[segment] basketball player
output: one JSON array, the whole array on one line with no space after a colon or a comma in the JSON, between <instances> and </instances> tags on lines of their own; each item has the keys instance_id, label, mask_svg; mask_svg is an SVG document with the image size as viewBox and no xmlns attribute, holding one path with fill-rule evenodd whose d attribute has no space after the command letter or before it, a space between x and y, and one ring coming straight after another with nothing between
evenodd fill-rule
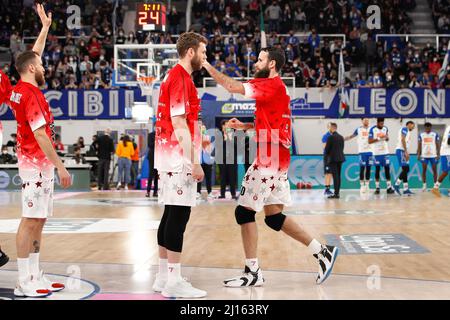
<instances>
[{"instance_id":1,"label":"basketball player","mask_svg":"<svg viewBox=\"0 0 450 320\"><path fill-rule=\"evenodd\" d=\"M71 178L57 154L52 141L54 137L53 124L53 116L50 110L49 105L39 87L45 84L44 69L41 56L43 52L48 31L51 24L51 13L47 16L42 5L37 4L37 11L43 25L42 29L32 51L25 51L16 58L16 67L21 79L11 92L10 103L17 122L17 150L19 173L22 180L22 218L16 237L18 271L20 276L13 294L22 297L45 297L52 293L64 289L64 285L49 281L39 267L39 255L41 243L42 231L47 218L52 215L53 203L54 169L57 169L61 185L65 188L71 185Z\"/></svg>"},{"instance_id":2,"label":"basketball player","mask_svg":"<svg viewBox=\"0 0 450 320\"><path fill-rule=\"evenodd\" d=\"M8 103L9 105L9 98L12 88L8 77L0 70L0 106L4 103ZM4 265L9 261L9 257L2 251L0 246L0 267ZM3 134L3 129L1 121L0 124L0 148L3 144L2 145Z\"/></svg>"},{"instance_id":3,"label":"basketball player","mask_svg":"<svg viewBox=\"0 0 450 320\"><path fill-rule=\"evenodd\" d=\"M345 138L346 141L350 140L356 137L358 137L357 141L358 145L359 160L360 170L360 192L363 193L369 192L369 188L371 171L371 166L373 162L372 157L372 150L369 144L369 133L370 129L369 124L369 118L362 118L362 125L355 130L353 134Z\"/></svg>"},{"instance_id":4,"label":"basketball player","mask_svg":"<svg viewBox=\"0 0 450 320\"><path fill-rule=\"evenodd\" d=\"M196 205L196 197L197 183L203 179L204 173L200 164L201 136L197 121L200 108L200 102L196 88L191 78L192 72L202 69L202 64L206 57L206 51L207 39L200 35L192 32L188 32L181 35L177 42L177 49L179 56L179 63L168 72L161 85L155 129L156 134L155 153L155 166L158 171L160 179L158 197L159 203L164 204L164 212L159 226L157 238L159 246L159 272L156 277L153 287L153 291L160 292L166 297L189 298L198 298L206 296L207 292L195 288L181 276L180 258L182 250L184 232L190 216L191 208Z\"/></svg>"},{"instance_id":5,"label":"basketball player","mask_svg":"<svg viewBox=\"0 0 450 320\"><path fill-rule=\"evenodd\" d=\"M246 259L244 274L224 281L224 285L228 287L235 287L258 286L263 285L264 281L257 257L257 226L255 222L255 213L264 209L265 215L265 223L275 231L282 231L291 237L307 246L319 265L319 271L315 282L319 284L327 279L331 272L338 253L338 248L324 245L312 237L296 223L294 219L282 213L284 206L290 204L290 193L287 172L290 164L291 126L290 98L279 73L285 62L285 55L281 49L271 48L263 48L255 65L255 79L245 83L237 81L219 72L206 61L203 65L213 78L229 92L242 94L249 98L256 100L255 125L258 146L256 159L246 173L242 183L242 187L235 214L236 221L241 227L241 232ZM254 127L254 124L245 124L236 119L231 119L228 127L239 130L246 130Z\"/></svg>"},{"instance_id":6,"label":"basketball player","mask_svg":"<svg viewBox=\"0 0 450 320\"><path fill-rule=\"evenodd\" d=\"M392 194L395 192L392 187L391 183L390 170L390 164L388 144L387 141L389 141L388 128L384 124L384 118L377 118L377 125L372 127L369 132L369 144L371 144L372 149L372 153L374 157L374 162L376 169L375 177L376 181L376 189L375 194L380 194L380 167L383 166L385 170L386 181L387 185L387 194Z\"/></svg>"},{"instance_id":7,"label":"basketball player","mask_svg":"<svg viewBox=\"0 0 450 320\"><path fill-rule=\"evenodd\" d=\"M432 165L433 179L435 184L437 181L437 160L439 159L440 139L439 135L436 132L432 131L432 123L428 122L424 124L425 131L419 134L418 143L418 148L417 155L418 159L422 162L422 178L423 184L422 191L427 191L427 182L426 184L427 168L428 164Z\"/></svg>"},{"instance_id":8,"label":"basketball player","mask_svg":"<svg viewBox=\"0 0 450 320\"><path fill-rule=\"evenodd\" d=\"M396 149L396 153L397 159L402 170L399 176L394 185L394 190L398 195L402 195L400 189L400 185L403 181L404 188L403 195L410 196L414 194L408 187L408 174L410 169L409 164L410 155L409 153L410 149L411 133L415 127L415 123L412 121L408 121L405 127L400 128L398 136L398 140Z\"/></svg>"},{"instance_id":9,"label":"basketball player","mask_svg":"<svg viewBox=\"0 0 450 320\"><path fill-rule=\"evenodd\" d=\"M450 126L447 126L447 127L442 138L441 146L440 150L441 168L442 172L438 180L435 184L433 189L430 191L436 196L440 197L441 195L439 188L441 184L447 176L450 169ZM450 189L448 195L450 196Z\"/></svg>"},{"instance_id":10,"label":"basketball player","mask_svg":"<svg viewBox=\"0 0 450 320\"><path fill-rule=\"evenodd\" d=\"M322 136L322 144L324 152L323 158L324 170L325 182L325 186L324 195L327 196L332 196L333 194L330 189L332 176L331 170L329 166L326 164L328 163L326 157L325 152L325 148L327 141L328 137L331 136L331 123L328 123L327 126L328 131Z\"/></svg>"}]
</instances>

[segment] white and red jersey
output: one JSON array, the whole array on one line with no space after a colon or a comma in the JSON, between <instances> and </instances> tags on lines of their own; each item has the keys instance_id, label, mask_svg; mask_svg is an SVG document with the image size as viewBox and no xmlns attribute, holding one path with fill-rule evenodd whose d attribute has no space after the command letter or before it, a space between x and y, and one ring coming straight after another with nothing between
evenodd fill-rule
<instances>
[{"instance_id":1,"label":"white and red jersey","mask_svg":"<svg viewBox=\"0 0 450 320\"><path fill-rule=\"evenodd\" d=\"M17 150L19 169L19 173L23 180L29 180L38 178L40 174L53 174L54 166L46 156L40 147L34 136L34 131L44 126L48 137L54 142L54 127L53 123L54 119L47 101L43 93L35 86L26 82L19 81L17 85L12 90L10 98L11 107L17 122Z\"/></svg>"},{"instance_id":2,"label":"white and red jersey","mask_svg":"<svg viewBox=\"0 0 450 320\"><path fill-rule=\"evenodd\" d=\"M0 106L4 103L8 103L10 95L12 88L9 78L0 70ZM2 145L3 137L3 128L1 122L0 123L0 146Z\"/></svg>"},{"instance_id":3,"label":"white and red jersey","mask_svg":"<svg viewBox=\"0 0 450 320\"><path fill-rule=\"evenodd\" d=\"M255 122L256 138L258 145L257 159L259 164L267 163L267 159L263 159L266 155L271 158L271 164L279 163L278 171L287 171L290 163L290 150L292 134L291 123L290 98L286 86L278 75L277 77L271 78L255 78L243 84L245 89L245 97L257 100L256 101ZM275 148L279 149L279 157L271 151ZM262 148L267 145L267 154Z\"/></svg>"},{"instance_id":4,"label":"white and red jersey","mask_svg":"<svg viewBox=\"0 0 450 320\"><path fill-rule=\"evenodd\" d=\"M200 101L197 90L188 72L179 64L178 64L169 71L161 85L155 127L156 136L155 141L155 168L163 172L183 172L183 165L191 166L190 155L183 155L183 151L176 138L172 124L172 117L185 115L186 119L194 146L197 149L201 148L201 134L198 125L198 116L200 109Z\"/></svg>"}]
</instances>

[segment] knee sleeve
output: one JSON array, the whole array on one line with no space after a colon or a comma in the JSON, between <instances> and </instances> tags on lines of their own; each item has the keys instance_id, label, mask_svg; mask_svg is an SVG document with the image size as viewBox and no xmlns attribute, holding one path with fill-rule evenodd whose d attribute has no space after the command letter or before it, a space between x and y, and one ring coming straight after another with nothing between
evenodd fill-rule
<instances>
[{"instance_id":1,"label":"knee sleeve","mask_svg":"<svg viewBox=\"0 0 450 320\"><path fill-rule=\"evenodd\" d=\"M165 205L164 210L164 212L160 222L157 234L157 239L159 247L160 246L165 247L164 240L164 232L170 207L169 205Z\"/></svg>"},{"instance_id":2,"label":"knee sleeve","mask_svg":"<svg viewBox=\"0 0 450 320\"><path fill-rule=\"evenodd\" d=\"M364 180L365 167L363 166L361 166L360 169L360 180Z\"/></svg>"},{"instance_id":3,"label":"knee sleeve","mask_svg":"<svg viewBox=\"0 0 450 320\"><path fill-rule=\"evenodd\" d=\"M407 182L407 179L409 171L409 166L406 166L402 167L401 179L403 182Z\"/></svg>"},{"instance_id":4,"label":"knee sleeve","mask_svg":"<svg viewBox=\"0 0 450 320\"><path fill-rule=\"evenodd\" d=\"M165 248L171 251L177 252L181 252L182 250L184 233L188 222L190 217L191 208L186 206L182 206L172 205L169 212L166 223L164 233L164 242Z\"/></svg>"},{"instance_id":5,"label":"knee sleeve","mask_svg":"<svg viewBox=\"0 0 450 320\"><path fill-rule=\"evenodd\" d=\"M236 222L240 225L252 222L255 222L255 218L256 212L252 210L250 210L244 207L239 205L240 206L237 206L235 210L235 214Z\"/></svg>"},{"instance_id":6,"label":"knee sleeve","mask_svg":"<svg viewBox=\"0 0 450 320\"><path fill-rule=\"evenodd\" d=\"M365 175L366 181L370 181L371 169L371 168L372 167L368 166L367 165Z\"/></svg>"},{"instance_id":7,"label":"knee sleeve","mask_svg":"<svg viewBox=\"0 0 450 320\"><path fill-rule=\"evenodd\" d=\"M278 214L267 216L266 215L265 222L267 226L276 231L280 231L283 225L286 218L286 216L282 213L278 213Z\"/></svg>"},{"instance_id":8,"label":"knee sleeve","mask_svg":"<svg viewBox=\"0 0 450 320\"><path fill-rule=\"evenodd\" d=\"M391 166L387 165L385 167L385 174L386 180L390 180L391 178L390 171L390 167Z\"/></svg>"},{"instance_id":9,"label":"knee sleeve","mask_svg":"<svg viewBox=\"0 0 450 320\"><path fill-rule=\"evenodd\" d=\"M380 166L376 166L375 176L376 180L379 180L380 178Z\"/></svg>"}]
</instances>

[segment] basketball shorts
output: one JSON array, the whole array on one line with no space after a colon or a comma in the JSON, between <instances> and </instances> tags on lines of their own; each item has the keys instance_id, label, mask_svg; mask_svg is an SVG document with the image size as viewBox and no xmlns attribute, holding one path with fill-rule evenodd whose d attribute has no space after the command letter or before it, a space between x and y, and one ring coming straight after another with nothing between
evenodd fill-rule
<instances>
[{"instance_id":1,"label":"basketball shorts","mask_svg":"<svg viewBox=\"0 0 450 320\"><path fill-rule=\"evenodd\" d=\"M405 151L400 149L397 149L396 152L397 159L400 166L403 167L409 166L409 160L406 159Z\"/></svg>"},{"instance_id":2,"label":"basketball shorts","mask_svg":"<svg viewBox=\"0 0 450 320\"><path fill-rule=\"evenodd\" d=\"M373 165L372 153L360 153L359 156L359 163L360 167L368 167Z\"/></svg>"},{"instance_id":3,"label":"basketball shorts","mask_svg":"<svg viewBox=\"0 0 450 320\"><path fill-rule=\"evenodd\" d=\"M390 165L390 162L389 155L378 155L374 156L374 165L377 166L386 166Z\"/></svg>"},{"instance_id":4,"label":"basketball shorts","mask_svg":"<svg viewBox=\"0 0 450 320\"><path fill-rule=\"evenodd\" d=\"M164 172L158 171L159 176L158 191L158 203L166 205L170 205L187 206L192 207L196 206L196 202L197 182L193 179L191 171L188 167L184 166L182 172Z\"/></svg>"},{"instance_id":5,"label":"basketball shorts","mask_svg":"<svg viewBox=\"0 0 450 320\"><path fill-rule=\"evenodd\" d=\"M429 165L433 165L432 166L437 164L437 162L436 157L430 158L425 158L421 157L420 161L425 164Z\"/></svg>"},{"instance_id":6,"label":"basketball shorts","mask_svg":"<svg viewBox=\"0 0 450 320\"><path fill-rule=\"evenodd\" d=\"M450 155L441 155L441 171L444 172L448 173L450 169Z\"/></svg>"},{"instance_id":7,"label":"basketball shorts","mask_svg":"<svg viewBox=\"0 0 450 320\"><path fill-rule=\"evenodd\" d=\"M34 175L21 175L22 181L22 216L26 218L31 218L44 219L53 216L53 204L54 182L54 171L52 170L45 173L43 172L38 172Z\"/></svg>"},{"instance_id":8,"label":"basketball shorts","mask_svg":"<svg viewBox=\"0 0 450 320\"><path fill-rule=\"evenodd\" d=\"M242 182L242 186L238 202L239 205L250 208L257 212L262 210L267 205L279 204L282 205L289 206L291 203L290 187L286 171L265 172L254 162L247 171Z\"/></svg>"}]
</instances>

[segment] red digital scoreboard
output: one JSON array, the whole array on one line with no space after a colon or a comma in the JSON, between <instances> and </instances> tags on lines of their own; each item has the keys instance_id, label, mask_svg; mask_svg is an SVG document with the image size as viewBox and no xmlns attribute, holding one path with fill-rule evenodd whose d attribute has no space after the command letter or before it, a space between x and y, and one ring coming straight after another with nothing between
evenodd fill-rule
<instances>
[{"instance_id":1,"label":"red digital scoreboard","mask_svg":"<svg viewBox=\"0 0 450 320\"><path fill-rule=\"evenodd\" d=\"M166 31L166 7L164 4L154 3L138 3L137 6L136 24L138 29L146 31Z\"/></svg>"}]
</instances>

